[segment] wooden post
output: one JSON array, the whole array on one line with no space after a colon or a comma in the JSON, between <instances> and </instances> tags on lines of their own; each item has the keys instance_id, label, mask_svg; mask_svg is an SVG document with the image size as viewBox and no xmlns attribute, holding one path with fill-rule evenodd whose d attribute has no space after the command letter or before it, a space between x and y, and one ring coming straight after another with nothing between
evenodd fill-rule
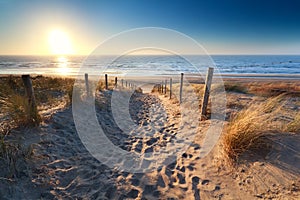
<instances>
[{"instance_id":1,"label":"wooden post","mask_svg":"<svg viewBox=\"0 0 300 200\"><path fill-rule=\"evenodd\" d=\"M108 78L106 73L105 76L105 89L108 90Z\"/></svg>"},{"instance_id":2,"label":"wooden post","mask_svg":"<svg viewBox=\"0 0 300 200\"><path fill-rule=\"evenodd\" d=\"M118 82L117 77L115 77L115 88L117 88L117 86Z\"/></svg>"},{"instance_id":3,"label":"wooden post","mask_svg":"<svg viewBox=\"0 0 300 200\"><path fill-rule=\"evenodd\" d=\"M162 80L161 89L161 93L163 93L164 85L163 81Z\"/></svg>"},{"instance_id":4,"label":"wooden post","mask_svg":"<svg viewBox=\"0 0 300 200\"><path fill-rule=\"evenodd\" d=\"M172 97L172 78L170 78L170 94L169 92L170 96L169 99L173 98Z\"/></svg>"},{"instance_id":5,"label":"wooden post","mask_svg":"<svg viewBox=\"0 0 300 200\"><path fill-rule=\"evenodd\" d=\"M124 86L124 80L122 78L121 81L122 89Z\"/></svg>"},{"instance_id":6,"label":"wooden post","mask_svg":"<svg viewBox=\"0 0 300 200\"><path fill-rule=\"evenodd\" d=\"M168 93L167 92L167 80L165 80L165 87L164 94Z\"/></svg>"},{"instance_id":7,"label":"wooden post","mask_svg":"<svg viewBox=\"0 0 300 200\"><path fill-rule=\"evenodd\" d=\"M28 99L29 106L30 110L27 112L29 112L30 120L34 120L34 123L39 123L39 119L35 97L31 79L30 80L30 75L22 75L22 79L25 89L25 93Z\"/></svg>"},{"instance_id":8,"label":"wooden post","mask_svg":"<svg viewBox=\"0 0 300 200\"><path fill-rule=\"evenodd\" d=\"M202 120L206 119L207 109L208 102L210 93L212 80L214 68L209 67L208 70L205 83L205 88L203 89L205 89L203 98L202 102L201 113L201 120Z\"/></svg>"},{"instance_id":9,"label":"wooden post","mask_svg":"<svg viewBox=\"0 0 300 200\"><path fill-rule=\"evenodd\" d=\"M126 80L125 83L126 88L127 88L127 84L128 84Z\"/></svg>"},{"instance_id":10,"label":"wooden post","mask_svg":"<svg viewBox=\"0 0 300 200\"><path fill-rule=\"evenodd\" d=\"M181 77L180 86L180 101L179 101L181 105L182 101L182 95L183 83L183 79L184 73L181 73Z\"/></svg>"},{"instance_id":11,"label":"wooden post","mask_svg":"<svg viewBox=\"0 0 300 200\"><path fill-rule=\"evenodd\" d=\"M88 96L90 96L89 92L89 88L88 75L89 74L85 73L85 80L86 94Z\"/></svg>"}]
</instances>

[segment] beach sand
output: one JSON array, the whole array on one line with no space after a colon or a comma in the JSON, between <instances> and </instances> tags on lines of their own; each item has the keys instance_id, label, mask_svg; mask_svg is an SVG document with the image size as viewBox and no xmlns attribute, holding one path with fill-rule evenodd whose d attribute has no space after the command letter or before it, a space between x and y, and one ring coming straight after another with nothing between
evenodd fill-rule
<instances>
[{"instance_id":1,"label":"beach sand","mask_svg":"<svg viewBox=\"0 0 300 200\"><path fill-rule=\"evenodd\" d=\"M245 154L240 163L234 166L228 164L223 154L220 139L209 154L203 158L199 156L203 143L204 136L211 123L229 123L227 118L224 122L220 119L209 119L198 124L197 130L186 150L174 155L172 162L155 169L139 173L135 173L105 165L91 155L84 146L77 132L72 113L72 106L62 103L55 107L51 106L46 107L41 114L44 120L38 127L30 128L17 128L12 130L8 139L17 140L25 147L31 147L32 154L30 158L16 162L17 175L8 177L5 170L0 171L0 199L197 199L300 199L300 133L280 133L270 136L271 149L253 154ZM154 159L163 159L169 156L168 152L157 155L158 150L165 147L172 153L183 143L178 136L180 130L184 130L184 136L190 136L188 131L194 127L192 120L180 125L182 115L177 100L170 100L167 95L156 93L134 93L130 100L129 109L132 120L136 123L136 129L131 131L129 135L123 133L115 122L109 103L111 99L111 92L105 91L96 94L96 108L97 118L109 140L115 145L122 149L140 156L142 161ZM240 111L242 107L262 100L262 97L248 93L228 92L226 117ZM300 112L299 97L293 97L289 109ZM238 78L235 82L249 83L242 78ZM251 79L251 83L256 82L260 85L262 80ZM265 80L273 83L279 80ZM1 168L7 167L2 165L0 160Z\"/></svg>"}]
</instances>

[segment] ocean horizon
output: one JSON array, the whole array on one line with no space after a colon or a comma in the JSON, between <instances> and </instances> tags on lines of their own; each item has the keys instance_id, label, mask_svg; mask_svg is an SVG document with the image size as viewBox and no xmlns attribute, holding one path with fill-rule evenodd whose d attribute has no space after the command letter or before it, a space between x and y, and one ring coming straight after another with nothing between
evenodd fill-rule
<instances>
[{"instance_id":1,"label":"ocean horizon","mask_svg":"<svg viewBox=\"0 0 300 200\"><path fill-rule=\"evenodd\" d=\"M84 73L97 74L101 72L118 75L123 73L140 76L149 76L175 74L181 73L196 74L205 72L208 67L216 67L220 74L237 75L300 75L300 55L217 55L205 56L185 55L181 56L171 55L133 55L117 57L115 56L77 56L73 55L63 56L57 56L53 55L49 56L23 55L18 56L10 55L0 55L0 74L28 74L51 75L76 75L81 73L80 68L84 66Z\"/></svg>"}]
</instances>

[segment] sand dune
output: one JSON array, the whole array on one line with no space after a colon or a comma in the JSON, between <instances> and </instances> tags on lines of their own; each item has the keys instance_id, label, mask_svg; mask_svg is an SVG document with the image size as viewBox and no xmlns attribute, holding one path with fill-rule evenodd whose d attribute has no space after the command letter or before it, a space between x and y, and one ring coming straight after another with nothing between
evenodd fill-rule
<instances>
[{"instance_id":1,"label":"sand dune","mask_svg":"<svg viewBox=\"0 0 300 200\"><path fill-rule=\"evenodd\" d=\"M226 165L219 142L207 156L201 158L200 153L203 146L204 135L211 123L217 123L218 120L207 120L195 127L190 120L181 125L182 115L176 102L172 101L162 95L135 93L130 99L129 106L129 113L134 123L135 129L126 129L126 117L121 118L115 122L113 109L108 104L112 98L112 93L108 91L96 95L96 110L97 118L107 138L117 147L138 157L139 159L134 166L141 171L136 173L124 170L126 159L122 159L114 166L106 166L107 162L101 162L93 157L83 144L76 130L71 107L59 108L51 111L53 115L37 128L27 130L22 138L26 145L33 144L34 149L29 176L22 176L15 182L0 180L1 190L1 199L197 199L300 199L299 161L300 162L299 135L275 135L270 138L271 150L259 156L246 156L247 161L234 168ZM184 137L192 136L189 131L192 127L197 128L197 134L191 140L187 149L181 150ZM241 101L252 101L254 97L245 95L239 97ZM119 125L121 119L125 123ZM118 127L124 127L124 132Z\"/></svg>"}]
</instances>

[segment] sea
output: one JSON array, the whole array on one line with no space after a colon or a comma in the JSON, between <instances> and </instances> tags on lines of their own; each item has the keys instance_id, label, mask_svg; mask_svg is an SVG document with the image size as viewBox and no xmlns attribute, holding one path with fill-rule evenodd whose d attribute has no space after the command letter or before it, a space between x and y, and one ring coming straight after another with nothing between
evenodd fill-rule
<instances>
[{"instance_id":1,"label":"sea","mask_svg":"<svg viewBox=\"0 0 300 200\"><path fill-rule=\"evenodd\" d=\"M243 76L254 75L292 75L300 75L300 55L221 55L205 56L187 55L183 56L169 55L133 55L117 57L117 56L66 56L0 56L0 74L27 74L50 75L70 75L75 76L79 74L87 73L96 75L101 73L116 74L128 74L140 76L151 76L183 73L194 74L205 72L208 67L214 67L220 74L229 75L239 75Z\"/></svg>"}]
</instances>

